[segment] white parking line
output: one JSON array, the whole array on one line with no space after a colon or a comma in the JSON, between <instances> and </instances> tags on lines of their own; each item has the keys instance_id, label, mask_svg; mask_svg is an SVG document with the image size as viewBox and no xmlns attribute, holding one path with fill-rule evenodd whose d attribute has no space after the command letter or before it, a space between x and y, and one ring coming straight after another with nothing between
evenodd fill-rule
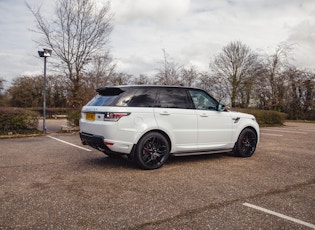
<instances>
[{"instance_id":1,"label":"white parking line","mask_svg":"<svg viewBox=\"0 0 315 230\"><path fill-rule=\"evenodd\" d=\"M272 136L282 137L284 135L278 134L272 134L266 133L262 133L260 134Z\"/></svg>"},{"instance_id":2,"label":"white parking line","mask_svg":"<svg viewBox=\"0 0 315 230\"><path fill-rule=\"evenodd\" d=\"M271 131L278 132L292 133L301 134L309 134L306 132L292 131L287 130L275 129L261 129L261 131L269 131L273 132Z\"/></svg>"},{"instance_id":3,"label":"white parking line","mask_svg":"<svg viewBox=\"0 0 315 230\"><path fill-rule=\"evenodd\" d=\"M275 212L261 207L247 203L243 203L243 205L260 211L276 216L293 222L309 227L315 229L315 225L313 224L302 221L288 216Z\"/></svg>"},{"instance_id":4,"label":"white parking line","mask_svg":"<svg viewBox=\"0 0 315 230\"><path fill-rule=\"evenodd\" d=\"M93 151L91 150L80 146L67 142L62 140L48 135L47 137L48 137L57 141L70 145L74 147L76 147L80 149L82 149L86 151Z\"/></svg>"}]
</instances>

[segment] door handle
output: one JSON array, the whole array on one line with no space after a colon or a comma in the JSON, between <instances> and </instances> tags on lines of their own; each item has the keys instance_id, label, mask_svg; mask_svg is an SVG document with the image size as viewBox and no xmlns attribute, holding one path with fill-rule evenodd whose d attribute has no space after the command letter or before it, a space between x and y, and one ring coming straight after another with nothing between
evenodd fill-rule
<instances>
[{"instance_id":1,"label":"door handle","mask_svg":"<svg viewBox=\"0 0 315 230\"><path fill-rule=\"evenodd\" d=\"M166 111L164 111L159 114L161 115L170 115L170 113Z\"/></svg>"},{"instance_id":2,"label":"door handle","mask_svg":"<svg viewBox=\"0 0 315 230\"><path fill-rule=\"evenodd\" d=\"M200 114L201 117L207 117L209 116L205 113Z\"/></svg>"}]
</instances>

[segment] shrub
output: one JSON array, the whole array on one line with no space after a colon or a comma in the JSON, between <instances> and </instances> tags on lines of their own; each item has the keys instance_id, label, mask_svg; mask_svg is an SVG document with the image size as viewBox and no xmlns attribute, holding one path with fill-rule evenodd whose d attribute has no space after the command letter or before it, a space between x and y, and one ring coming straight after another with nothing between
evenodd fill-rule
<instances>
[{"instance_id":1,"label":"shrub","mask_svg":"<svg viewBox=\"0 0 315 230\"><path fill-rule=\"evenodd\" d=\"M255 116L258 123L262 126L283 125L286 119L287 115L287 114L276 111L268 110L247 109L241 109L237 108L236 111L247 113L251 114Z\"/></svg>"},{"instance_id":2,"label":"shrub","mask_svg":"<svg viewBox=\"0 0 315 230\"><path fill-rule=\"evenodd\" d=\"M53 115L62 115L66 114L73 109L69 108L46 108L46 118L48 119L53 118ZM33 107L31 108L27 108L27 110L33 111L38 113L41 116L43 116L43 108L41 107Z\"/></svg>"},{"instance_id":3,"label":"shrub","mask_svg":"<svg viewBox=\"0 0 315 230\"><path fill-rule=\"evenodd\" d=\"M20 108L4 107L0 107L0 134L7 134L10 132L14 133L12 134L24 133L37 130L38 124L38 113Z\"/></svg>"},{"instance_id":4,"label":"shrub","mask_svg":"<svg viewBox=\"0 0 315 230\"><path fill-rule=\"evenodd\" d=\"M79 122L81 115L81 111L77 110L70 110L72 111L68 111L67 114L68 125L71 126L79 126Z\"/></svg>"},{"instance_id":5,"label":"shrub","mask_svg":"<svg viewBox=\"0 0 315 230\"><path fill-rule=\"evenodd\" d=\"M46 108L46 119L53 118L54 115L67 115L67 121L69 126L73 126L74 127L79 126L79 122L81 114L82 113L78 110L70 108ZM31 111L35 111L42 116L43 116L43 108L39 107L35 107L31 108L26 108Z\"/></svg>"}]
</instances>

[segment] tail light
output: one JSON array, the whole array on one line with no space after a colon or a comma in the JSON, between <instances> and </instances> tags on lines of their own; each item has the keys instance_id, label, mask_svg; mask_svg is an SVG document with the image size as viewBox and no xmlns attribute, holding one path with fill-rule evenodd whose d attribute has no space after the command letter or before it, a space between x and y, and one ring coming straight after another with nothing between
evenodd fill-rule
<instances>
[{"instance_id":1,"label":"tail light","mask_svg":"<svg viewBox=\"0 0 315 230\"><path fill-rule=\"evenodd\" d=\"M130 115L130 113L124 112L106 112L104 115L104 121L117 121L122 117Z\"/></svg>"}]
</instances>

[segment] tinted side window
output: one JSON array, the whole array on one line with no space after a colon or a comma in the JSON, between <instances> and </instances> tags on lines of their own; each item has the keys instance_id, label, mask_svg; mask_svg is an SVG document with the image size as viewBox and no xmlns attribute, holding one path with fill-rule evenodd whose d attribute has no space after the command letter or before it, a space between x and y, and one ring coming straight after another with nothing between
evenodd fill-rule
<instances>
[{"instance_id":1,"label":"tinted side window","mask_svg":"<svg viewBox=\"0 0 315 230\"><path fill-rule=\"evenodd\" d=\"M159 89L159 107L168 108L178 108L187 109L191 108L189 99L185 89L179 88L163 88Z\"/></svg>"},{"instance_id":2,"label":"tinted side window","mask_svg":"<svg viewBox=\"0 0 315 230\"><path fill-rule=\"evenodd\" d=\"M132 88L134 89L129 89L125 91L125 92L121 94L117 101L115 105L118 106L122 106L124 107L128 106L128 105L134 96L137 90L138 89Z\"/></svg>"},{"instance_id":3,"label":"tinted side window","mask_svg":"<svg viewBox=\"0 0 315 230\"><path fill-rule=\"evenodd\" d=\"M139 88L130 100L130 101L128 104L129 107L154 107L156 98L156 94L157 90L152 88Z\"/></svg>"}]
</instances>

